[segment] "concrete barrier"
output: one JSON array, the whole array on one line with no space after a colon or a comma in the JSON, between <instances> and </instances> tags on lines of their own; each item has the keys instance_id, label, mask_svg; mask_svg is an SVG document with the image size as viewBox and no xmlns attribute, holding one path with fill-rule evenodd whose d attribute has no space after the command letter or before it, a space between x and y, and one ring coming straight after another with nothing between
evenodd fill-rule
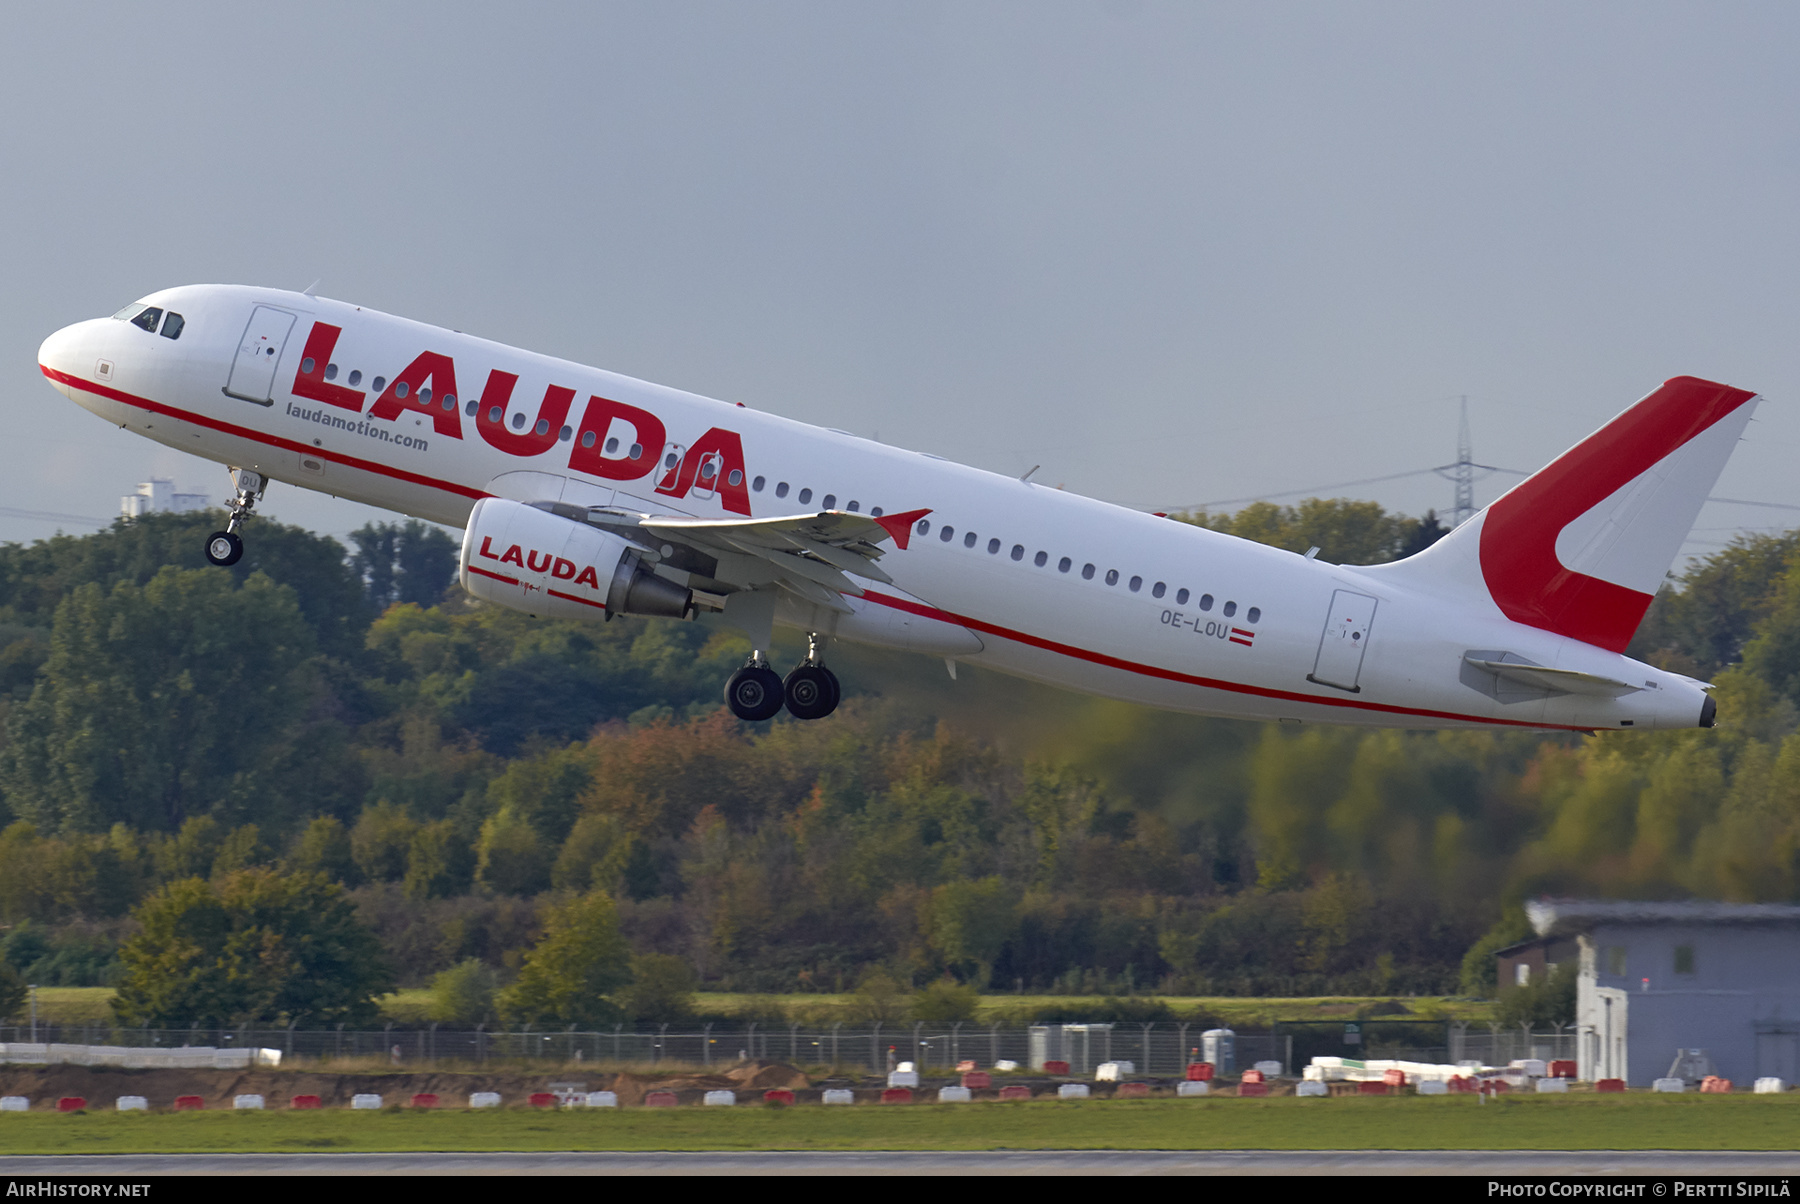
<instances>
[{"instance_id":1,"label":"concrete barrier","mask_svg":"<svg viewBox=\"0 0 1800 1204\"><path fill-rule=\"evenodd\" d=\"M23 1112L29 1110L29 1101L27 1097L17 1096L5 1096L0 1098L0 1112L7 1112L14 1111Z\"/></svg>"},{"instance_id":2,"label":"concrete barrier","mask_svg":"<svg viewBox=\"0 0 1800 1204\"><path fill-rule=\"evenodd\" d=\"M1540 1093L1568 1093L1569 1079L1554 1077L1546 1077L1535 1080L1535 1092Z\"/></svg>"},{"instance_id":3,"label":"concrete barrier","mask_svg":"<svg viewBox=\"0 0 1800 1204\"><path fill-rule=\"evenodd\" d=\"M1184 1098L1204 1096L1209 1094L1210 1086L1209 1082L1198 1080L1184 1080L1177 1083L1177 1096Z\"/></svg>"},{"instance_id":4,"label":"concrete barrier","mask_svg":"<svg viewBox=\"0 0 1800 1204\"><path fill-rule=\"evenodd\" d=\"M88 1102L85 1097L76 1096L60 1097L57 1103L57 1111L62 1112L72 1112L85 1110Z\"/></svg>"},{"instance_id":5,"label":"concrete barrier","mask_svg":"<svg viewBox=\"0 0 1800 1204\"><path fill-rule=\"evenodd\" d=\"M1210 1082L1215 1074L1215 1066L1211 1063L1202 1061L1187 1064L1185 1075L1186 1081L1203 1082Z\"/></svg>"},{"instance_id":6,"label":"concrete barrier","mask_svg":"<svg viewBox=\"0 0 1800 1204\"><path fill-rule=\"evenodd\" d=\"M527 1101L529 1106L540 1109L557 1107L560 1101L555 1092L536 1092L530 1094Z\"/></svg>"},{"instance_id":7,"label":"concrete barrier","mask_svg":"<svg viewBox=\"0 0 1800 1204\"><path fill-rule=\"evenodd\" d=\"M937 1097L937 1102L944 1103L954 1103L971 1102L972 1094L968 1088L957 1086L946 1086L938 1090Z\"/></svg>"},{"instance_id":8,"label":"concrete barrier","mask_svg":"<svg viewBox=\"0 0 1800 1204\"><path fill-rule=\"evenodd\" d=\"M677 1094L672 1091L654 1091L645 1096L644 1105L648 1107L675 1107L679 1103Z\"/></svg>"},{"instance_id":9,"label":"concrete barrier","mask_svg":"<svg viewBox=\"0 0 1800 1204\"><path fill-rule=\"evenodd\" d=\"M1619 1078L1606 1078L1596 1081L1594 1088L1596 1092L1606 1093L1615 1092L1626 1092L1626 1086L1623 1080Z\"/></svg>"},{"instance_id":10,"label":"concrete barrier","mask_svg":"<svg viewBox=\"0 0 1800 1204\"><path fill-rule=\"evenodd\" d=\"M1067 1076L1070 1072L1070 1065L1067 1061L1051 1059L1043 1062L1043 1073L1051 1075Z\"/></svg>"},{"instance_id":11,"label":"concrete barrier","mask_svg":"<svg viewBox=\"0 0 1800 1204\"><path fill-rule=\"evenodd\" d=\"M1578 1063L1573 1059L1550 1060L1549 1067L1549 1075L1552 1077L1573 1080L1578 1077Z\"/></svg>"},{"instance_id":12,"label":"concrete barrier","mask_svg":"<svg viewBox=\"0 0 1800 1204\"><path fill-rule=\"evenodd\" d=\"M729 1090L709 1090L704 1093L702 1102L704 1106L735 1106L737 1101L735 1091Z\"/></svg>"},{"instance_id":13,"label":"concrete barrier","mask_svg":"<svg viewBox=\"0 0 1800 1204\"><path fill-rule=\"evenodd\" d=\"M1090 1089L1087 1083L1064 1083L1058 1087L1058 1099L1085 1099L1090 1097Z\"/></svg>"},{"instance_id":14,"label":"concrete barrier","mask_svg":"<svg viewBox=\"0 0 1800 1204\"><path fill-rule=\"evenodd\" d=\"M881 1104L910 1104L913 1100L913 1092L909 1087L900 1086L883 1089L880 1099Z\"/></svg>"},{"instance_id":15,"label":"concrete barrier","mask_svg":"<svg viewBox=\"0 0 1800 1204\"><path fill-rule=\"evenodd\" d=\"M1022 1084L1011 1084L1001 1088L998 1093L998 1099L1002 1101L1022 1101L1029 1100L1032 1096L1031 1088Z\"/></svg>"},{"instance_id":16,"label":"concrete barrier","mask_svg":"<svg viewBox=\"0 0 1800 1204\"><path fill-rule=\"evenodd\" d=\"M1718 1076L1708 1076L1702 1080L1699 1090L1703 1093L1730 1094L1733 1090L1733 1084L1731 1080Z\"/></svg>"},{"instance_id":17,"label":"concrete barrier","mask_svg":"<svg viewBox=\"0 0 1800 1204\"><path fill-rule=\"evenodd\" d=\"M1277 1060L1264 1060L1254 1063L1254 1068L1264 1075L1265 1080L1281 1076L1283 1064Z\"/></svg>"},{"instance_id":18,"label":"concrete barrier","mask_svg":"<svg viewBox=\"0 0 1800 1204\"><path fill-rule=\"evenodd\" d=\"M263 1096L259 1094L240 1094L233 1097L233 1110L263 1110L265 1106L265 1101Z\"/></svg>"},{"instance_id":19,"label":"concrete barrier","mask_svg":"<svg viewBox=\"0 0 1800 1204\"><path fill-rule=\"evenodd\" d=\"M496 1108L501 1107L501 1095L496 1092L473 1092L469 1098L469 1107L473 1109Z\"/></svg>"},{"instance_id":20,"label":"concrete barrier","mask_svg":"<svg viewBox=\"0 0 1800 1204\"><path fill-rule=\"evenodd\" d=\"M1685 1081L1679 1078L1664 1077L1654 1080L1652 1086L1653 1092L1664 1093L1683 1093L1686 1089Z\"/></svg>"},{"instance_id":21,"label":"concrete barrier","mask_svg":"<svg viewBox=\"0 0 1800 1204\"><path fill-rule=\"evenodd\" d=\"M612 1091L595 1091L587 1094L587 1107L600 1107L615 1108L619 1106L617 1094Z\"/></svg>"},{"instance_id":22,"label":"concrete barrier","mask_svg":"<svg viewBox=\"0 0 1800 1204\"><path fill-rule=\"evenodd\" d=\"M1304 1097L1329 1097L1329 1088L1323 1080L1303 1080L1296 1086L1296 1095ZM1442 1089L1442 1083L1435 1084Z\"/></svg>"},{"instance_id":23,"label":"concrete barrier","mask_svg":"<svg viewBox=\"0 0 1800 1204\"><path fill-rule=\"evenodd\" d=\"M142 1096L122 1096L117 1098L115 1105L116 1111L148 1111L148 1106L147 1098Z\"/></svg>"},{"instance_id":24,"label":"concrete barrier","mask_svg":"<svg viewBox=\"0 0 1800 1204\"><path fill-rule=\"evenodd\" d=\"M322 1108L322 1098L315 1094L300 1094L290 1098L290 1109L303 1110L317 1110Z\"/></svg>"},{"instance_id":25,"label":"concrete barrier","mask_svg":"<svg viewBox=\"0 0 1800 1204\"><path fill-rule=\"evenodd\" d=\"M1150 1095L1150 1084L1143 1082L1121 1082L1115 1093L1115 1098L1144 1098Z\"/></svg>"},{"instance_id":26,"label":"concrete barrier","mask_svg":"<svg viewBox=\"0 0 1800 1204\"><path fill-rule=\"evenodd\" d=\"M1357 1083L1358 1095L1388 1095L1392 1089L1388 1083L1379 1081L1364 1080Z\"/></svg>"},{"instance_id":27,"label":"concrete barrier","mask_svg":"<svg viewBox=\"0 0 1800 1204\"><path fill-rule=\"evenodd\" d=\"M1544 1060L1536 1059L1520 1059L1509 1063L1509 1068L1520 1070L1526 1076L1532 1078L1546 1077L1549 1072L1548 1065Z\"/></svg>"},{"instance_id":28,"label":"concrete barrier","mask_svg":"<svg viewBox=\"0 0 1800 1204\"><path fill-rule=\"evenodd\" d=\"M1098 1065L1095 1072L1095 1081L1100 1082L1116 1082L1120 1080L1123 1072L1121 1064L1115 1061L1108 1061Z\"/></svg>"},{"instance_id":29,"label":"concrete barrier","mask_svg":"<svg viewBox=\"0 0 1800 1204\"><path fill-rule=\"evenodd\" d=\"M892 1088L918 1088L920 1084L920 1076L915 1070L907 1069L898 1069L887 1074L887 1087ZM910 1062L902 1065L910 1066Z\"/></svg>"},{"instance_id":30,"label":"concrete barrier","mask_svg":"<svg viewBox=\"0 0 1800 1204\"><path fill-rule=\"evenodd\" d=\"M374 1093L361 1093L353 1095L351 1106L353 1110L379 1110L382 1106L382 1095Z\"/></svg>"},{"instance_id":31,"label":"concrete barrier","mask_svg":"<svg viewBox=\"0 0 1800 1204\"><path fill-rule=\"evenodd\" d=\"M176 1097L173 1106L175 1111L196 1110L204 1110L205 1105L203 1097L196 1095L181 1095Z\"/></svg>"},{"instance_id":32,"label":"concrete barrier","mask_svg":"<svg viewBox=\"0 0 1800 1204\"><path fill-rule=\"evenodd\" d=\"M410 1101L410 1106L416 1109L434 1109L440 1106L440 1097L435 1093L424 1092L413 1094Z\"/></svg>"},{"instance_id":33,"label":"concrete barrier","mask_svg":"<svg viewBox=\"0 0 1800 1204\"><path fill-rule=\"evenodd\" d=\"M1015 1061L1007 1059L1001 1059L994 1064L994 1070L1001 1072L1015 1072L1020 1068L1019 1064Z\"/></svg>"},{"instance_id":34,"label":"concrete barrier","mask_svg":"<svg viewBox=\"0 0 1800 1204\"><path fill-rule=\"evenodd\" d=\"M986 1071L970 1071L962 1074L960 1085L965 1088L972 1090L989 1089L992 1085L992 1076Z\"/></svg>"},{"instance_id":35,"label":"concrete barrier","mask_svg":"<svg viewBox=\"0 0 1800 1204\"><path fill-rule=\"evenodd\" d=\"M795 1104L796 1098L792 1090L784 1088L775 1088L764 1091L763 1099L766 1104L782 1106L791 1106Z\"/></svg>"},{"instance_id":36,"label":"concrete barrier","mask_svg":"<svg viewBox=\"0 0 1800 1204\"><path fill-rule=\"evenodd\" d=\"M854 1093L848 1089L825 1089L822 1094L822 1103L826 1105L852 1105L854 1101Z\"/></svg>"},{"instance_id":37,"label":"concrete barrier","mask_svg":"<svg viewBox=\"0 0 1800 1204\"><path fill-rule=\"evenodd\" d=\"M1236 1093L1240 1097L1263 1097L1268 1095L1269 1087L1266 1082L1256 1081L1241 1081Z\"/></svg>"},{"instance_id":38,"label":"concrete barrier","mask_svg":"<svg viewBox=\"0 0 1800 1204\"><path fill-rule=\"evenodd\" d=\"M1786 1083L1779 1077L1767 1076L1756 1079L1753 1088L1753 1093L1773 1093L1778 1094L1786 1091Z\"/></svg>"}]
</instances>

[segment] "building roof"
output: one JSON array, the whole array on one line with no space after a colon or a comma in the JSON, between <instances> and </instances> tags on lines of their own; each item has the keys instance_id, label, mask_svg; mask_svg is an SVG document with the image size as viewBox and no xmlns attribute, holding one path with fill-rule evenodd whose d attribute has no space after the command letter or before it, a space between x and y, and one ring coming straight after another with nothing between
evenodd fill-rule
<instances>
[{"instance_id":1,"label":"building roof","mask_svg":"<svg viewBox=\"0 0 1800 1204\"><path fill-rule=\"evenodd\" d=\"M1563 935L1583 932L1603 924L1775 924L1800 925L1800 904L1742 904L1708 901L1667 902L1631 901L1538 900L1526 903L1527 916L1540 936Z\"/></svg>"}]
</instances>

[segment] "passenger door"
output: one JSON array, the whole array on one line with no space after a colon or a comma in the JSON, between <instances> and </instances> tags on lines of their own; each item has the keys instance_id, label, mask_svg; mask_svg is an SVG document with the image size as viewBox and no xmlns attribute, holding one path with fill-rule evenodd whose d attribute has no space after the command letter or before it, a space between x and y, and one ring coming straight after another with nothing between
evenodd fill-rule
<instances>
[{"instance_id":1,"label":"passenger door","mask_svg":"<svg viewBox=\"0 0 1800 1204\"><path fill-rule=\"evenodd\" d=\"M1336 590L1334 594L1313 670L1307 677L1308 681L1353 692L1360 692L1358 681L1377 604L1377 598L1346 590Z\"/></svg>"},{"instance_id":2,"label":"passenger door","mask_svg":"<svg viewBox=\"0 0 1800 1204\"><path fill-rule=\"evenodd\" d=\"M265 306L257 306L253 311L237 350L224 392L229 396L267 406L272 405L273 382L283 349L295 321L294 313Z\"/></svg>"}]
</instances>

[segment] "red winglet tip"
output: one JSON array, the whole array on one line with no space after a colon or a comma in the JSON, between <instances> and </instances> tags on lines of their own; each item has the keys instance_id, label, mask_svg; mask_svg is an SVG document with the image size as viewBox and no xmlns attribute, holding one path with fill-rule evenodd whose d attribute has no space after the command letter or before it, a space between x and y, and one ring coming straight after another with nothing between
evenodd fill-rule
<instances>
[{"instance_id":1,"label":"red winglet tip","mask_svg":"<svg viewBox=\"0 0 1800 1204\"><path fill-rule=\"evenodd\" d=\"M900 513L874 517L875 522L889 533L899 550L907 550L914 523L933 511L929 508Z\"/></svg>"}]
</instances>

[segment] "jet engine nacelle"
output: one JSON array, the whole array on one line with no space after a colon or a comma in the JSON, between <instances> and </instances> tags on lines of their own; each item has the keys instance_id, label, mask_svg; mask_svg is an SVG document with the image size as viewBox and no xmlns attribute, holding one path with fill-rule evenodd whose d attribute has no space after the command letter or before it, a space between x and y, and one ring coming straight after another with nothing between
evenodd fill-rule
<instances>
[{"instance_id":1,"label":"jet engine nacelle","mask_svg":"<svg viewBox=\"0 0 1800 1204\"><path fill-rule=\"evenodd\" d=\"M692 591L655 574L634 545L608 531L512 500L489 497L476 503L466 527L460 558L460 584L473 596L539 617L584 619L609 618L616 613L682 618L692 614Z\"/></svg>"}]
</instances>

